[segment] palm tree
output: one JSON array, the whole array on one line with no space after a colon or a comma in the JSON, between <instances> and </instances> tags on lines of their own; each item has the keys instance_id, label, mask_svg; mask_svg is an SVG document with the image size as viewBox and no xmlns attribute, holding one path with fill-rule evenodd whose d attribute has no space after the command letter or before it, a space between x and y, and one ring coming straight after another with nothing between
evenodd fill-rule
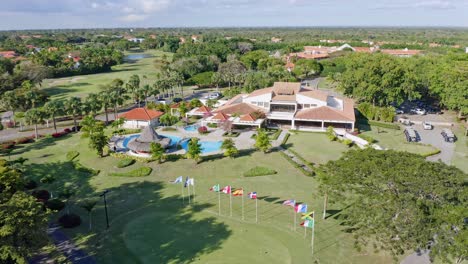
<instances>
[{"instance_id":1,"label":"palm tree","mask_svg":"<svg viewBox=\"0 0 468 264\"><path fill-rule=\"evenodd\" d=\"M74 123L74 127L75 131L79 131L77 129L77 118L82 112L83 105L81 99L77 97L70 97L65 103L65 112L70 115L72 115Z\"/></svg>"},{"instance_id":2,"label":"palm tree","mask_svg":"<svg viewBox=\"0 0 468 264\"><path fill-rule=\"evenodd\" d=\"M89 216L89 232L90 230L91 232L92 226L91 214L97 203L97 200L93 200L89 199L91 200L85 200L81 205L81 207L87 211Z\"/></svg>"},{"instance_id":3,"label":"palm tree","mask_svg":"<svg viewBox=\"0 0 468 264\"><path fill-rule=\"evenodd\" d=\"M140 87L140 79L138 75L132 75L126 85L127 91L127 92L131 93L135 102L139 101L140 93L139 89Z\"/></svg>"},{"instance_id":4,"label":"palm tree","mask_svg":"<svg viewBox=\"0 0 468 264\"><path fill-rule=\"evenodd\" d=\"M109 122L108 113L108 109L112 104L112 99L110 96L110 90L109 86L104 86L100 88L102 90L98 95L103 107L105 112L106 124L106 126Z\"/></svg>"},{"instance_id":5,"label":"palm tree","mask_svg":"<svg viewBox=\"0 0 468 264\"><path fill-rule=\"evenodd\" d=\"M94 93L90 93L86 99L84 104L88 113L95 117L97 114L102 108L102 103L101 99L99 95Z\"/></svg>"},{"instance_id":6,"label":"palm tree","mask_svg":"<svg viewBox=\"0 0 468 264\"><path fill-rule=\"evenodd\" d=\"M150 85L147 84L145 85L144 86L140 88L140 92L143 97L145 102L145 107L147 104L147 99L151 94L153 91L153 90Z\"/></svg>"},{"instance_id":7,"label":"palm tree","mask_svg":"<svg viewBox=\"0 0 468 264\"><path fill-rule=\"evenodd\" d=\"M53 125L56 133L57 133L56 118L59 115L63 114L64 105L62 101L55 100L47 102L44 106L44 111L48 118L52 118L53 120Z\"/></svg>"},{"instance_id":8,"label":"palm tree","mask_svg":"<svg viewBox=\"0 0 468 264\"><path fill-rule=\"evenodd\" d=\"M25 118L27 123L30 124L34 124L35 128L35 138L37 141L38 137L38 130L37 125L42 122L43 122L44 116L44 111L43 113L42 109L36 108L32 108L25 113Z\"/></svg>"}]
</instances>

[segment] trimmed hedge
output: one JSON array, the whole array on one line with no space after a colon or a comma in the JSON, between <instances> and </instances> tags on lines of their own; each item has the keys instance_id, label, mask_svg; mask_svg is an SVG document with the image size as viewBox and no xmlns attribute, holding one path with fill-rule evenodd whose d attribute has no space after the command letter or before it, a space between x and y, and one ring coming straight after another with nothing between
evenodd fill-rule
<instances>
[{"instance_id":1,"label":"trimmed hedge","mask_svg":"<svg viewBox=\"0 0 468 264\"><path fill-rule=\"evenodd\" d=\"M291 159L288 155L283 152L280 152L281 155L296 168L301 171L304 175L310 177L314 176L314 173L306 170L298 164Z\"/></svg>"},{"instance_id":2,"label":"trimmed hedge","mask_svg":"<svg viewBox=\"0 0 468 264\"><path fill-rule=\"evenodd\" d=\"M370 143L370 144L375 143L378 141L373 138L367 135L363 134L359 134L357 135L360 139L361 138L365 140Z\"/></svg>"},{"instance_id":3,"label":"trimmed hedge","mask_svg":"<svg viewBox=\"0 0 468 264\"><path fill-rule=\"evenodd\" d=\"M177 131L177 129L173 127L172 127L168 126L170 127L165 127L160 130L164 131Z\"/></svg>"},{"instance_id":4,"label":"trimmed hedge","mask_svg":"<svg viewBox=\"0 0 468 264\"><path fill-rule=\"evenodd\" d=\"M223 137L230 137L232 138L237 137L241 134L238 132L232 132L228 133L230 132L225 132L223 135Z\"/></svg>"},{"instance_id":5,"label":"trimmed hedge","mask_svg":"<svg viewBox=\"0 0 468 264\"><path fill-rule=\"evenodd\" d=\"M141 133L141 129L121 129L113 131L113 134L116 135L125 135Z\"/></svg>"},{"instance_id":6,"label":"trimmed hedge","mask_svg":"<svg viewBox=\"0 0 468 264\"><path fill-rule=\"evenodd\" d=\"M72 161L73 160L81 154L77 151L69 151L66 155L66 159L69 161Z\"/></svg>"},{"instance_id":7,"label":"trimmed hedge","mask_svg":"<svg viewBox=\"0 0 468 264\"><path fill-rule=\"evenodd\" d=\"M135 160L131 158L126 158L121 160L117 163L117 167L120 168L122 168L127 167L134 164L135 162Z\"/></svg>"},{"instance_id":8,"label":"trimmed hedge","mask_svg":"<svg viewBox=\"0 0 468 264\"><path fill-rule=\"evenodd\" d=\"M381 122L368 120L369 125L378 127L387 128L389 129L400 130L400 126L398 124L390 123Z\"/></svg>"},{"instance_id":9,"label":"trimmed hedge","mask_svg":"<svg viewBox=\"0 0 468 264\"><path fill-rule=\"evenodd\" d=\"M426 153L421 154L421 156L425 157L425 158L435 155L439 154L441 151L440 149L436 149L436 150Z\"/></svg>"},{"instance_id":10,"label":"trimmed hedge","mask_svg":"<svg viewBox=\"0 0 468 264\"><path fill-rule=\"evenodd\" d=\"M272 136L272 140L277 140L281 134L282 130L280 129L278 129Z\"/></svg>"},{"instance_id":11,"label":"trimmed hedge","mask_svg":"<svg viewBox=\"0 0 468 264\"><path fill-rule=\"evenodd\" d=\"M282 141L281 146L287 145L286 144L290 136L290 133L287 133Z\"/></svg>"},{"instance_id":12,"label":"trimmed hedge","mask_svg":"<svg viewBox=\"0 0 468 264\"><path fill-rule=\"evenodd\" d=\"M109 176L118 177L144 177L150 175L152 171L152 168L148 167L142 167L128 172L118 173L109 173Z\"/></svg>"},{"instance_id":13,"label":"trimmed hedge","mask_svg":"<svg viewBox=\"0 0 468 264\"><path fill-rule=\"evenodd\" d=\"M249 170L242 175L245 177L252 177L261 176L272 175L277 174L277 171L274 170L269 168L257 166Z\"/></svg>"},{"instance_id":14,"label":"trimmed hedge","mask_svg":"<svg viewBox=\"0 0 468 264\"><path fill-rule=\"evenodd\" d=\"M127 159L130 157L126 154L122 153L118 153L112 152L110 155L115 158L120 159ZM139 162L144 163L148 163L154 160L151 158L135 157L133 157L131 158Z\"/></svg>"},{"instance_id":15,"label":"trimmed hedge","mask_svg":"<svg viewBox=\"0 0 468 264\"><path fill-rule=\"evenodd\" d=\"M93 176L97 176L100 172L100 170L96 170L91 168L88 168L84 166L78 162L74 161L76 162L73 162L74 168L79 171L91 174Z\"/></svg>"},{"instance_id":16,"label":"trimmed hedge","mask_svg":"<svg viewBox=\"0 0 468 264\"><path fill-rule=\"evenodd\" d=\"M313 163L306 160L298 153L292 149L288 149L288 151L290 151L292 153L308 167L312 170L315 170L314 164Z\"/></svg>"}]
</instances>

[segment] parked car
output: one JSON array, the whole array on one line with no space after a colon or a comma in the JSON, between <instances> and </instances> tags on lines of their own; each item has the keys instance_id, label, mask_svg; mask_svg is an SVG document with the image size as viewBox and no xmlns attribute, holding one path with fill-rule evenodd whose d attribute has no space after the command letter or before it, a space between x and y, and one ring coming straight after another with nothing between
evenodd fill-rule
<instances>
[{"instance_id":1,"label":"parked car","mask_svg":"<svg viewBox=\"0 0 468 264\"><path fill-rule=\"evenodd\" d=\"M424 130L431 130L433 129L433 125L430 123L426 121L425 121L422 123Z\"/></svg>"},{"instance_id":2,"label":"parked car","mask_svg":"<svg viewBox=\"0 0 468 264\"><path fill-rule=\"evenodd\" d=\"M456 137L453 132L449 129L446 128L442 130L441 134L446 142L448 142L452 143L456 141Z\"/></svg>"},{"instance_id":3,"label":"parked car","mask_svg":"<svg viewBox=\"0 0 468 264\"><path fill-rule=\"evenodd\" d=\"M405 129L404 133L408 142L417 142L418 140L418 135L416 131L412 128L408 128L406 129Z\"/></svg>"},{"instance_id":4,"label":"parked car","mask_svg":"<svg viewBox=\"0 0 468 264\"><path fill-rule=\"evenodd\" d=\"M435 107L430 107L428 108L427 109L427 113L430 114L435 114L439 115L443 113L439 108Z\"/></svg>"},{"instance_id":5,"label":"parked car","mask_svg":"<svg viewBox=\"0 0 468 264\"><path fill-rule=\"evenodd\" d=\"M407 126L410 126L412 124L409 118L405 117L402 117L398 119L398 123L399 122Z\"/></svg>"},{"instance_id":6,"label":"parked car","mask_svg":"<svg viewBox=\"0 0 468 264\"><path fill-rule=\"evenodd\" d=\"M426 110L421 108L412 108L410 112L414 114L420 115L424 115L426 114Z\"/></svg>"},{"instance_id":7,"label":"parked car","mask_svg":"<svg viewBox=\"0 0 468 264\"><path fill-rule=\"evenodd\" d=\"M401 109L397 108L395 111L396 114L404 114L404 111Z\"/></svg>"},{"instance_id":8,"label":"parked car","mask_svg":"<svg viewBox=\"0 0 468 264\"><path fill-rule=\"evenodd\" d=\"M176 97L177 98L173 98L173 102L176 103L182 102L184 100L182 98Z\"/></svg>"},{"instance_id":9,"label":"parked car","mask_svg":"<svg viewBox=\"0 0 468 264\"><path fill-rule=\"evenodd\" d=\"M208 99L215 100L221 97L221 93L217 92L212 92L214 93L211 93L204 98Z\"/></svg>"}]
</instances>

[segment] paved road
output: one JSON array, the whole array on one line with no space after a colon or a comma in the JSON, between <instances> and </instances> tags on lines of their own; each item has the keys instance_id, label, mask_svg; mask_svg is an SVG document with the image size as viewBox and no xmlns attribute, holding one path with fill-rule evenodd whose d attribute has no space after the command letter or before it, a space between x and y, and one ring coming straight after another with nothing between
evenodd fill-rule
<instances>
[{"instance_id":1,"label":"paved road","mask_svg":"<svg viewBox=\"0 0 468 264\"><path fill-rule=\"evenodd\" d=\"M57 248L68 260L74 264L96 264L95 260L84 251L80 249L61 231L59 226L55 225L51 225L48 229L47 233L57 247ZM55 263L47 254L41 254L29 260L29 264L34 264Z\"/></svg>"},{"instance_id":2,"label":"paved road","mask_svg":"<svg viewBox=\"0 0 468 264\"><path fill-rule=\"evenodd\" d=\"M422 125L414 125L412 126L419 134L421 139L420 143L429 144L441 150L441 153L433 156L426 158L431 161L436 161L440 160L445 163L450 165L455 149L455 143L449 143L444 141L442 135L441 136L442 129L447 127L435 126L433 130L424 130Z\"/></svg>"},{"instance_id":3,"label":"paved road","mask_svg":"<svg viewBox=\"0 0 468 264\"><path fill-rule=\"evenodd\" d=\"M429 255L429 251L426 250L419 253L416 252L406 257L400 264L429 264L433 263L430 261Z\"/></svg>"}]
</instances>

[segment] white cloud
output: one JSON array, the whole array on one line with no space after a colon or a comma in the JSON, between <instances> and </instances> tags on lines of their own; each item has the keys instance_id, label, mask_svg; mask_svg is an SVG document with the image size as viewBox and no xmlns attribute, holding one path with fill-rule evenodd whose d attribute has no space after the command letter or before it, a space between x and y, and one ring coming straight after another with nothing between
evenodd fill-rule
<instances>
[{"instance_id":1,"label":"white cloud","mask_svg":"<svg viewBox=\"0 0 468 264\"><path fill-rule=\"evenodd\" d=\"M171 3L169 0L141 0L136 2L136 6L133 7L138 8L138 6L140 6L143 13L148 13L157 12L165 9L168 8Z\"/></svg>"},{"instance_id":2,"label":"white cloud","mask_svg":"<svg viewBox=\"0 0 468 264\"><path fill-rule=\"evenodd\" d=\"M137 22L145 20L148 16L146 15L133 14L130 14L123 16L118 19L124 22Z\"/></svg>"}]
</instances>

